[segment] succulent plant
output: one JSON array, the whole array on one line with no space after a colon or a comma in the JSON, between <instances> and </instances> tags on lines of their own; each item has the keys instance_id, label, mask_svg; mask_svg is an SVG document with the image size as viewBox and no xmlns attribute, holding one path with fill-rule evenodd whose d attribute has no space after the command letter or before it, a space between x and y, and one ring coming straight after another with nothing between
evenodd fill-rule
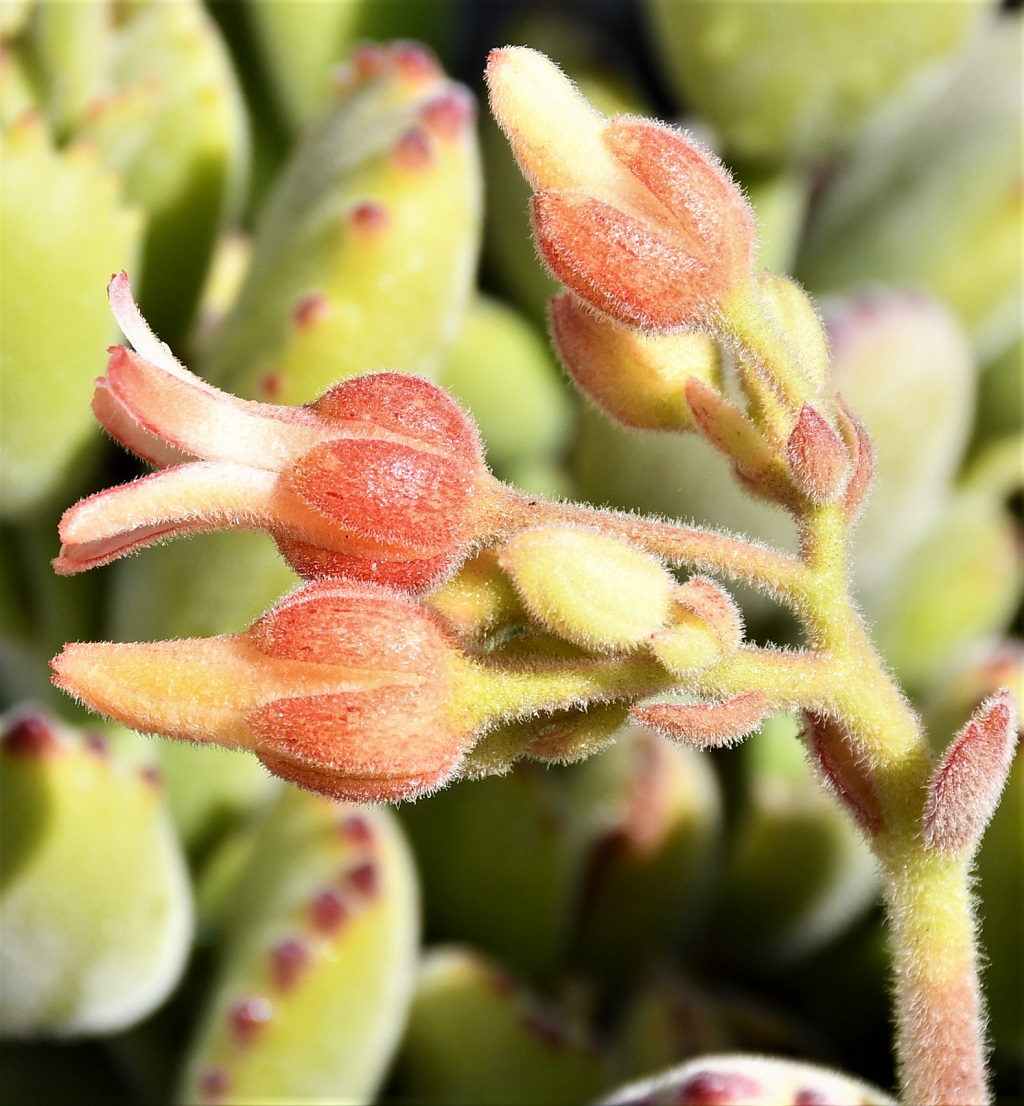
<instances>
[{"instance_id":1,"label":"succulent plant","mask_svg":"<svg viewBox=\"0 0 1024 1106\"><path fill-rule=\"evenodd\" d=\"M1019 299L1019 14L980 0L925 14L899 5L649 2L644 22L612 3L557 13L423 0L10 3L0 10L0 141L3 145L0 467L0 1074L9 1098L36 1106L73 1097L132 1106L239 1102L842 1103L978 1103L1014 1092L1024 1058L1019 982L1021 653ZM131 455L104 448L96 423Z\"/></svg>"}]
</instances>

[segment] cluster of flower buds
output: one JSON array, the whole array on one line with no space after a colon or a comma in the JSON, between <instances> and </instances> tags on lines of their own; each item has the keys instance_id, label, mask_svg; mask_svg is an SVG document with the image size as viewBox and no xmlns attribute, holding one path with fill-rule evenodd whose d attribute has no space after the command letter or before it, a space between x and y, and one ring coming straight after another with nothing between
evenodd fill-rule
<instances>
[{"instance_id":1,"label":"cluster of flower buds","mask_svg":"<svg viewBox=\"0 0 1024 1106\"><path fill-rule=\"evenodd\" d=\"M532 49L508 48L492 52L488 69L492 108L534 190L532 213L539 254L568 290L551 301L552 328L556 347L572 379L600 410L627 427L655 430L695 430L728 457L740 482L759 496L792 509L842 500L850 517L857 513L872 476L871 450L864 428L828 389L828 350L821 324L805 294L791 280L755 271L756 230L750 203L716 159L675 128L631 116L603 117L592 107L553 63ZM744 412L725 396L719 343L731 348L750 412Z\"/></svg>"}]
</instances>

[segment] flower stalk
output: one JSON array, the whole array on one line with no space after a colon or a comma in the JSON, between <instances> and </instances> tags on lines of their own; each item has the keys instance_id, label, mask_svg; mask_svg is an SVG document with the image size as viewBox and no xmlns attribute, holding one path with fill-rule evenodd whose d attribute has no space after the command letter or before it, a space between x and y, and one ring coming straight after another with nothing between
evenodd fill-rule
<instances>
[{"instance_id":1,"label":"flower stalk","mask_svg":"<svg viewBox=\"0 0 1024 1106\"><path fill-rule=\"evenodd\" d=\"M900 1093L907 1104L987 1102L982 1005L970 880L974 853L1010 770L1019 723L1007 689L984 701L936 767L920 720L873 645L855 601L848 556L851 534L875 472L870 437L829 381L827 341L813 306L795 282L754 269L756 237L751 206L719 162L677 129L632 116L604 119L545 57L527 49L508 48L492 53L487 73L493 108L534 191L532 211L537 248L566 290L551 308L557 347L582 390L604 412L635 428L696 433L723 455L748 494L790 513L800 538L796 556L733 534L532 496L502 484L488 471L476 426L444 391L422 380L386 371L349 379L300 408L242 401L192 376L155 337L135 306L124 273L109 288L114 313L136 352L117 347L95 393L94 412L110 434L159 470L133 483L89 497L64 514L56 570L70 575L165 538L219 528L265 528L305 583L239 634L154 644L71 644L53 661L57 686L131 726L172 737L247 749L281 778L332 798L374 802L416 798L477 769L472 754L484 735L512 723L481 763L499 773L522 755L572 760L593 750L573 728L588 708L613 704L667 738L704 748L739 742L777 711L801 715L805 750L822 783L853 819L876 858L891 922ZM741 611L723 586L706 573L755 586L792 610L804 632L801 648L779 649L745 642ZM727 390L718 345L731 351L736 386ZM532 724L543 715L557 715L554 738ZM670 570L696 570L683 584Z\"/></svg>"}]
</instances>

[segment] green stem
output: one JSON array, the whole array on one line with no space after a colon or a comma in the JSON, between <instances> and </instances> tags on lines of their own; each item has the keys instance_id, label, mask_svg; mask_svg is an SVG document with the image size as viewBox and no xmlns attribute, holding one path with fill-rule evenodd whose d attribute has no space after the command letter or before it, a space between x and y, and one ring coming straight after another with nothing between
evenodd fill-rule
<instances>
[{"instance_id":1,"label":"green stem","mask_svg":"<svg viewBox=\"0 0 1024 1106\"><path fill-rule=\"evenodd\" d=\"M964 856L925 849L918 838L902 850L893 850L883 858L886 900L894 959L897 1064L903 1101L918 1106L969 1104L980 1106L989 1101L982 1036L983 1013L975 947L976 933L969 887L970 863Z\"/></svg>"},{"instance_id":2,"label":"green stem","mask_svg":"<svg viewBox=\"0 0 1024 1106\"><path fill-rule=\"evenodd\" d=\"M459 679L453 682L459 689L459 698L451 708L474 729L518 718L525 718L543 711L552 711L650 695L671 688L674 679L658 663L644 653L625 656L518 661L491 660L486 663L467 659Z\"/></svg>"},{"instance_id":3,"label":"green stem","mask_svg":"<svg viewBox=\"0 0 1024 1106\"><path fill-rule=\"evenodd\" d=\"M983 1016L977 969L975 924L970 894L970 859L926 848L921 832L924 799L933 768L931 753L918 718L884 666L851 599L846 559L847 525L840 506L816 508L800 520L802 556L808 570L808 588L801 600L801 614L811 646L825 654L835 682L835 713L842 718L870 770L882 812L883 829L870 843L883 872L895 971L896 1054L903 1102L914 1104L987 1102L982 1032Z\"/></svg>"}]
</instances>

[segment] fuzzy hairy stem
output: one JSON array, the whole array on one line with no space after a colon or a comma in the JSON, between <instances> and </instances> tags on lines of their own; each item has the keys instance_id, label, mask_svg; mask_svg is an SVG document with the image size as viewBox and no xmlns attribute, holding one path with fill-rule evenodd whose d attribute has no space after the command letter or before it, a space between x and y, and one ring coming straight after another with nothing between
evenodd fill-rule
<instances>
[{"instance_id":1,"label":"fuzzy hairy stem","mask_svg":"<svg viewBox=\"0 0 1024 1106\"><path fill-rule=\"evenodd\" d=\"M970 892L970 858L927 848L921 831L924 796L933 770L932 756L919 719L881 660L851 599L846 554L849 528L839 505L814 509L800 519L801 553L808 570L808 590L801 599L800 614L811 645L827 654L836 689L835 713L842 718L872 775L882 815L882 830L869 841L882 869L894 962L895 1047L902 1100L909 1104L988 1103L983 1042L983 1004L978 980L975 918Z\"/></svg>"},{"instance_id":2,"label":"fuzzy hairy stem","mask_svg":"<svg viewBox=\"0 0 1024 1106\"><path fill-rule=\"evenodd\" d=\"M885 893L894 958L894 981L897 1029L896 1054L903 1102L925 1105L978 1106L990 1101L986 1084L984 1044L981 1030L984 1022L976 952L976 930L969 886L969 861L961 855L923 849L919 842L885 857Z\"/></svg>"}]
</instances>

